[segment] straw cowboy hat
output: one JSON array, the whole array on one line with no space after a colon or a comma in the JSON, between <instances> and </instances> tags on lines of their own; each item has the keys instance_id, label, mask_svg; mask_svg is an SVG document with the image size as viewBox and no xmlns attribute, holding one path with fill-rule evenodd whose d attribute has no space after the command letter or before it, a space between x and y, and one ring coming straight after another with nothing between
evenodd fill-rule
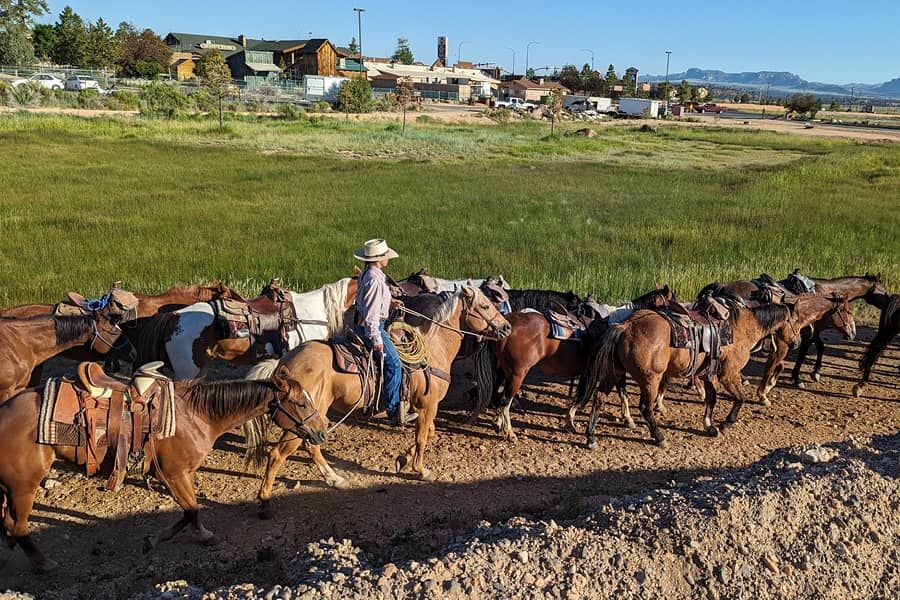
<instances>
[{"instance_id":1,"label":"straw cowboy hat","mask_svg":"<svg viewBox=\"0 0 900 600\"><path fill-rule=\"evenodd\" d=\"M353 257L365 262L373 262L388 259L398 258L398 253L389 247L384 239L372 239L365 242L364 247L356 251Z\"/></svg>"}]
</instances>

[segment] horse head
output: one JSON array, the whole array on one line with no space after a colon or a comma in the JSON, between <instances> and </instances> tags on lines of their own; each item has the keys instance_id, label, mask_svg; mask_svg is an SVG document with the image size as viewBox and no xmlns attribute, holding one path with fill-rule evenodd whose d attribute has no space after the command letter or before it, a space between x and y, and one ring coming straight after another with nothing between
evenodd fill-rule
<instances>
[{"instance_id":1,"label":"horse head","mask_svg":"<svg viewBox=\"0 0 900 600\"><path fill-rule=\"evenodd\" d=\"M834 295L829 298L834 304L835 308L826 315L827 323L833 328L843 333L845 339L853 341L856 335L856 329L855 320L847 298L840 295Z\"/></svg>"},{"instance_id":2,"label":"horse head","mask_svg":"<svg viewBox=\"0 0 900 600\"><path fill-rule=\"evenodd\" d=\"M290 431L302 439L308 440L310 444L317 445L321 444L326 440L328 427L327 412L327 405L318 406L314 399L301 384L291 378L289 369L281 364L272 377L272 382L277 390L273 401L269 408L271 417L274 423L286 431Z\"/></svg>"},{"instance_id":3,"label":"horse head","mask_svg":"<svg viewBox=\"0 0 900 600\"><path fill-rule=\"evenodd\" d=\"M139 300L134 294L121 288L119 282L115 282L108 293L100 298L89 300L77 293L71 291L68 295L69 300L82 311L85 316L93 316L95 323L95 333L90 345L91 349L101 354L106 354L114 348L122 334L120 325L136 319Z\"/></svg>"},{"instance_id":4,"label":"horse head","mask_svg":"<svg viewBox=\"0 0 900 600\"><path fill-rule=\"evenodd\" d=\"M489 300L479 289L473 286L466 285L459 290L460 298L463 303L462 326L474 333L481 335L489 335L502 339L508 337L512 331L512 326L500 312L496 305Z\"/></svg>"}]
</instances>

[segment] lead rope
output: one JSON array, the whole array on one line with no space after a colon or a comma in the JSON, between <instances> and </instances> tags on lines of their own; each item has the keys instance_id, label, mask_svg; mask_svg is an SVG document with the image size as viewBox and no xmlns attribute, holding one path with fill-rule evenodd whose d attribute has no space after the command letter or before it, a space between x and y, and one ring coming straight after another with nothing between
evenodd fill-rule
<instances>
[{"instance_id":1,"label":"lead rope","mask_svg":"<svg viewBox=\"0 0 900 600\"><path fill-rule=\"evenodd\" d=\"M464 336L468 335L490 341L500 341L500 338L470 331L463 330L435 320L428 316L403 306L401 306L397 309L405 313L421 318L440 327L457 333ZM478 316L490 325L490 323L480 315Z\"/></svg>"}]
</instances>

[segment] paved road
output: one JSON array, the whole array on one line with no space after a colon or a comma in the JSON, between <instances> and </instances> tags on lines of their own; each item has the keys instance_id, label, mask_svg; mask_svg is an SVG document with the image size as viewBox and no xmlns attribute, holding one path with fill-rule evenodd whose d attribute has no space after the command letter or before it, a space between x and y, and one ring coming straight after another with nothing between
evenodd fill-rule
<instances>
[{"instance_id":1,"label":"paved road","mask_svg":"<svg viewBox=\"0 0 900 600\"><path fill-rule=\"evenodd\" d=\"M757 112L749 112L734 110L729 110L717 115L709 113L698 114L694 113L688 116L697 116L709 120L717 118L735 120L778 120L782 122L793 122L780 119L773 119L772 114L763 115ZM813 127L848 128L871 130L898 131L900 127L887 125L867 125L847 123L837 123L815 122ZM798 124L803 123L800 121L792 121Z\"/></svg>"}]
</instances>

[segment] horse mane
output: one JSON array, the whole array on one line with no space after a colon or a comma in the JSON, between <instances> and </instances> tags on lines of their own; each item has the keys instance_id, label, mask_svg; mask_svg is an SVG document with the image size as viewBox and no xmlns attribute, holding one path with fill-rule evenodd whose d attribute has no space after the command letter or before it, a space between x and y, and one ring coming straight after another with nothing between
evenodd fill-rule
<instances>
[{"instance_id":1,"label":"horse mane","mask_svg":"<svg viewBox=\"0 0 900 600\"><path fill-rule=\"evenodd\" d=\"M632 306L634 310L655 308L654 298L665 294L663 289L655 289L631 301ZM672 297L672 301L676 301L673 293Z\"/></svg>"},{"instance_id":2,"label":"horse mane","mask_svg":"<svg viewBox=\"0 0 900 600\"><path fill-rule=\"evenodd\" d=\"M329 338L342 334L346 328L345 321L345 306L347 299L349 284L352 278L344 278L333 283L322 285L323 300L327 317Z\"/></svg>"},{"instance_id":3,"label":"horse mane","mask_svg":"<svg viewBox=\"0 0 900 600\"><path fill-rule=\"evenodd\" d=\"M527 290L508 290L509 299L512 311L522 310L526 308L541 309L550 308L551 304L555 302L561 304L567 308L574 309L584 301L578 295L571 291L566 292L562 292L547 290L525 289Z\"/></svg>"},{"instance_id":4,"label":"horse mane","mask_svg":"<svg viewBox=\"0 0 900 600\"><path fill-rule=\"evenodd\" d=\"M760 327L767 331L771 329L775 326L787 320L791 313L787 305L772 303L768 304L762 304L756 307L750 309Z\"/></svg>"},{"instance_id":5,"label":"horse mane","mask_svg":"<svg viewBox=\"0 0 900 600\"><path fill-rule=\"evenodd\" d=\"M276 388L271 381L247 380L240 380L208 382L201 380L194 380L176 383L178 397L196 414L202 415L214 420L219 420L241 412L248 412L271 399Z\"/></svg>"},{"instance_id":6,"label":"horse mane","mask_svg":"<svg viewBox=\"0 0 900 600\"><path fill-rule=\"evenodd\" d=\"M400 298L404 305L412 310L425 315L429 318L435 318L436 313L444 303L443 298L438 294L422 293L415 296L404 296ZM404 319L408 324L418 328L427 333L433 324L428 320L414 315L407 314Z\"/></svg>"},{"instance_id":7,"label":"horse mane","mask_svg":"<svg viewBox=\"0 0 900 600\"><path fill-rule=\"evenodd\" d=\"M459 302L459 298L462 292L459 290L449 294L442 300L442 302L435 311L432 317L433 321L437 323L444 323L448 320L455 310Z\"/></svg>"},{"instance_id":8,"label":"horse mane","mask_svg":"<svg viewBox=\"0 0 900 600\"><path fill-rule=\"evenodd\" d=\"M53 316L56 340L57 345L69 343L78 339L93 331L93 316ZM44 318L42 315L33 319L25 319L37 321Z\"/></svg>"}]
</instances>

